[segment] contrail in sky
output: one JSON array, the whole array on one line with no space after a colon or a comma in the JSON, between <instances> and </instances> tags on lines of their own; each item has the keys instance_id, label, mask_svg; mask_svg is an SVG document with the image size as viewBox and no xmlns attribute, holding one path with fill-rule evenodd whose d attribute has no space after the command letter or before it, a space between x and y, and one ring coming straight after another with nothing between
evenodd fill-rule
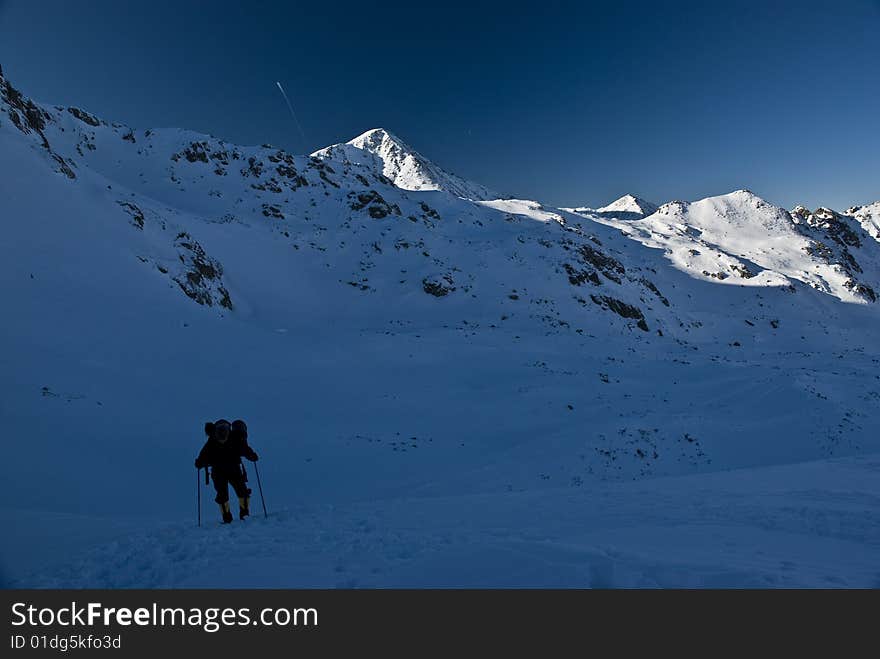
<instances>
[{"instance_id":1,"label":"contrail in sky","mask_svg":"<svg viewBox=\"0 0 880 659\"><path fill-rule=\"evenodd\" d=\"M286 102L292 117L305 143L308 141L302 128L296 116L295 112L291 103L283 87L280 82L276 82L276 84L284 98Z\"/></svg>"}]
</instances>

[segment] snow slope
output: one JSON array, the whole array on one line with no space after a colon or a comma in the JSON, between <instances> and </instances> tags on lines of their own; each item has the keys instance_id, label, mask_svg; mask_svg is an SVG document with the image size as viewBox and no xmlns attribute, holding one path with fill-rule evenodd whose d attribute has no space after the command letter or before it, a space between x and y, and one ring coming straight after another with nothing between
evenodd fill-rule
<instances>
[{"instance_id":1,"label":"snow slope","mask_svg":"<svg viewBox=\"0 0 880 659\"><path fill-rule=\"evenodd\" d=\"M460 190L400 188L371 161L290 155L276 148L239 146L189 131L132 129L74 108L36 105L3 78L0 82L0 213L7 249L0 265L5 316L0 333L0 415L5 425L8 492L0 516L10 533L0 548L0 566L6 582L21 586L294 585L876 585L880 567L872 519L877 515L876 420L880 405L878 305L849 297L829 264L820 274L828 289L779 271L780 285L738 286L671 264L663 249L689 233L668 230L657 215L635 222L580 215L526 200L481 200ZM248 419L271 517L219 529L209 490L193 482L203 422L220 417ZM681 218L731 252L743 240L721 220L755 228L748 249L787 225L785 216L750 199L691 204ZM217 537L231 540L238 570L216 569L228 556ZM868 277L867 239L849 250ZM194 529L196 486L202 489L203 527Z\"/></svg>"},{"instance_id":2,"label":"snow slope","mask_svg":"<svg viewBox=\"0 0 880 659\"><path fill-rule=\"evenodd\" d=\"M604 484L593 488L365 502L344 505L302 504L236 525L200 529L184 523L168 524L149 532L129 531L82 554L77 560L31 573L25 582L36 587L191 588L216 586L221 572L228 587L304 588L449 587L556 587L639 588L676 587L747 588L827 588L880 586L877 556L880 534L878 509L880 456L875 455L645 482ZM41 525L58 524L58 519L40 519ZM84 520L70 520L72 529ZM91 520L100 530L103 522Z\"/></svg>"}]
</instances>

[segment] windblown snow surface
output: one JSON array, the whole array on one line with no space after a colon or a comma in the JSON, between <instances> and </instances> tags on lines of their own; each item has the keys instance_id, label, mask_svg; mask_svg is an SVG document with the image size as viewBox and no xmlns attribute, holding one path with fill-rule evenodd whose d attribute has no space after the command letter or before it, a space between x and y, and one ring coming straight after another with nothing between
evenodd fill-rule
<instances>
[{"instance_id":1,"label":"windblown snow surface","mask_svg":"<svg viewBox=\"0 0 880 659\"><path fill-rule=\"evenodd\" d=\"M131 129L78 109L34 103L0 78L0 215L3 235L0 407L5 439L2 566L4 584L19 587L512 587L880 587L880 358L878 250L870 204L839 213L785 211L745 191L620 218L614 210L569 212L524 199L492 200L484 188L448 174L383 131L304 157L270 147L243 147L188 131ZM205 420L246 418L269 513L264 519L253 465L247 464L254 495L251 519L222 527L212 493L193 467Z\"/></svg>"}]
</instances>

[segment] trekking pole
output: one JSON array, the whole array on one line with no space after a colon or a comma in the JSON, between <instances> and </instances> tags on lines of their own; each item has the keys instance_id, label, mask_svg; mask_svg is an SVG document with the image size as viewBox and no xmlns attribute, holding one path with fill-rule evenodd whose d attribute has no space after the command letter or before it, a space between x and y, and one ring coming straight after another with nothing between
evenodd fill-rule
<instances>
[{"instance_id":1,"label":"trekking pole","mask_svg":"<svg viewBox=\"0 0 880 659\"><path fill-rule=\"evenodd\" d=\"M259 472L256 461L254 465L256 476L257 476L258 486L260 493L262 505L264 512L264 517L266 518L268 517L266 509L265 501L263 495Z\"/></svg>"},{"instance_id":2,"label":"trekking pole","mask_svg":"<svg viewBox=\"0 0 880 659\"><path fill-rule=\"evenodd\" d=\"M197 471L197 502L198 500L197 509L197 514L198 526L200 527L201 508L200 485L201 487L200 468Z\"/></svg>"}]
</instances>

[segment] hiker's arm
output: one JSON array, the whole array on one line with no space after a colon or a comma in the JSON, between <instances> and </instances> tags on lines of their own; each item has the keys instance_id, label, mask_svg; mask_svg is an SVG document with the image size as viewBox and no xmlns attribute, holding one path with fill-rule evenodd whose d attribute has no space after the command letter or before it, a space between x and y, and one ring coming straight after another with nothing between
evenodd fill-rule
<instances>
[{"instance_id":1,"label":"hiker's arm","mask_svg":"<svg viewBox=\"0 0 880 659\"><path fill-rule=\"evenodd\" d=\"M195 460L195 468L201 468L209 466L209 447L210 439L202 448L199 454Z\"/></svg>"},{"instance_id":2,"label":"hiker's arm","mask_svg":"<svg viewBox=\"0 0 880 659\"><path fill-rule=\"evenodd\" d=\"M249 446L245 439L242 444L241 456L251 461L256 462L258 459L256 452Z\"/></svg>"}]
</instances>

